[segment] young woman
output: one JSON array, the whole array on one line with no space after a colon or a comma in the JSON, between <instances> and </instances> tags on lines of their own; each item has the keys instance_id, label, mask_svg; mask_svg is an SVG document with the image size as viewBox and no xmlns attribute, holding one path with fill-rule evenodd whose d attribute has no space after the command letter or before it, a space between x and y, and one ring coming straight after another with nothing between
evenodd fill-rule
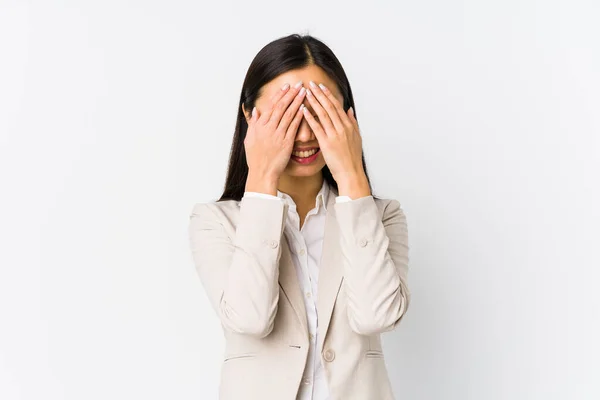
<instances>
[{"instance_id":1,"label":"young woman","mask_svg":"<svg viewBox=\"0 0 600 400\"><path fill-rule=\"evenodd\" d=\"M380 334L396 327L409 307L410 295L407 285L408 261L408 242L406 218L397 200L374 198L367 173L351 88L340 62L325 44L311 36L291 35L271 42L258 53L249 68L243 84L225 188L219 201L194 204L189 226L190 244L196 269L210 301L220 319L226 340L226 349L221 371L220 398L228 400L309 400L385 400L394 399L382 352Z\"/></svg>"}]
</instances>

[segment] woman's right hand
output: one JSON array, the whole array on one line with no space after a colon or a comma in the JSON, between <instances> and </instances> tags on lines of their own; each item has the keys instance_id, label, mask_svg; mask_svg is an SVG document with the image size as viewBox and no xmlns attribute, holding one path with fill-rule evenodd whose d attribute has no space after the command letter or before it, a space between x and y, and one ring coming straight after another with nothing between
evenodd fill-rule
<instances>
[{"instance_id":1,"label":"woman's right hand","mask_svg":"<svg viewBox=\"0 0 600 400\"><path fill-rule=\"evenodd\" d=\"M248 128L244 144L249 171L245 190L276 195L279 178L289 162L298 128L303 118L302 111L300 107L303 103L306 91L300 80L292 89L288 83L273 96L267 110L260 114L256 107L253 108L251 117L248 121Z\"/></svg>"}]
</instances>

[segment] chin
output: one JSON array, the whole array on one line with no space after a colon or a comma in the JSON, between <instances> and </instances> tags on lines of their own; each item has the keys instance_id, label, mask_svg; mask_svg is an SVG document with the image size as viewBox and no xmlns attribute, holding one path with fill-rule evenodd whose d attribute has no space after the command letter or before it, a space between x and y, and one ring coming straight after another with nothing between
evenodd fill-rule
<instances>
[{"instance_id":1,"label":"chin","mask_svg":"<svg viewBox=\"0 0 600 400\"><path fill-rule=\"evenodd\" d=\"M293 165L289 164L285 171L288 176L299 177L307 177L315 175L320 174L325 165L326 164L318 165L303 166L301 165Z\"/></svg>"}]
</instances>

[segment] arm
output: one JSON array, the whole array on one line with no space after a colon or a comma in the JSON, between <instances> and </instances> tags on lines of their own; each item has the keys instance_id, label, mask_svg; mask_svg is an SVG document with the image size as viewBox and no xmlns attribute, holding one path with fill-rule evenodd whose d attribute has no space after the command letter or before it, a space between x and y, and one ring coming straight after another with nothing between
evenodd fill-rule
<instances>
[{"instance_id":1,"label":"arm","mask_svg":"<svg viewBox=\"0 0 600 400\"><path fill-rule=\"evenodd\" d=\"M335 207L340 230L344 267L344 279L347 296L347 309L350 326L357 333L367 335L389 331L395 328L409 306L410 294L407 284L408 262L408 236L406 218L398 201L392 200L388 203L381 219L378 208L372 195L345 202L336 202Z\"/></svg>"},{"instance_id":2,"label":"arm","mask_svg":"<svg viewBox=\"0 0 600 400\"><path fill-rule=\"evenodd\" d=\"M195 267L212 305L220 319L224 328L234 332L263 338L272 331L279 297L278 279L279 275L280 244L287 214L287 203L270 199L244 196L240 204L240 213L234 237L229 237L220 220L217 208L211 204L196 204L190 216L189 239Z\"/></svg>"}]
</instances>

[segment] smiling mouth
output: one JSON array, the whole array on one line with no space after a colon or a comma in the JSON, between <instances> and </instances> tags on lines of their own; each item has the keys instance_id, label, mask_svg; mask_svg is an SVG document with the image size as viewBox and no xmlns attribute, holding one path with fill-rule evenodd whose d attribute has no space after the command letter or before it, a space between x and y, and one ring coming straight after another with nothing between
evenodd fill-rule
<instances>
[{"instance_id":1,"label":"smiling mouth","mask_svg":"<svg viewBox=\"0 0 600 400\"><path fill-rule=\"evenodd\" d=\"M318 158L321 150L317 148L306 151L293 152L290 158L295 162L304 165L308 165L313 163Z\"/></svg>"},{"instance_id":2,"label":"smiling mouth","mask_svg":"<svg viewBox=\"0 0 600 400\"><path fill-rule=\"evenodd\" d=\"M292 152L292 155L299 158L307 158L315 154L319 151L319 148L314 148L314 149L303 151L298 151Z\"/></svg>"}]
</instances>

